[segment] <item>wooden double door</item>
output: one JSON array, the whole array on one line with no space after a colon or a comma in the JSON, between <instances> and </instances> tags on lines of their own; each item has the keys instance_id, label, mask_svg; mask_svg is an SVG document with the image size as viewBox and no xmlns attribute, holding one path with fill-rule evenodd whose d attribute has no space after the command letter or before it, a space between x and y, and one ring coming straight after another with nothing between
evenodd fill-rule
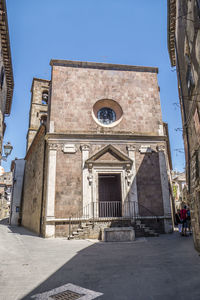
<instances>
[{"instance_id":1,"label":"wooden double door","mask_svg":"<svg viewBox=\"0 0 200 300\"><path fill-rule=\"evenodd\" d=\"M98 178L99 194L99 217L121 217L122 215L122 206L121 185L121 175L119 174L99 174Z\"/></svg>"}]
</instances>

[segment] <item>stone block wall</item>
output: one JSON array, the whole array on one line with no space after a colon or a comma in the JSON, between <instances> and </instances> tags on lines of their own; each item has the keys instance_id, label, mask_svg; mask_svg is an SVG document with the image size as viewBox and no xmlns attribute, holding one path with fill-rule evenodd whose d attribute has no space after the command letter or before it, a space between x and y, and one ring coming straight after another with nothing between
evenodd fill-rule
<instances>
[{"instance_id":1,"label":"stone block wall","mask_svg":"<svg viewBox=\"0 0 200 300\"><path fill-rule=\"evenodd\" d=\"M158 152L153 152L145 154L138 153L136 154L137 176L137 187L139 207L139 211L142 216L148 216L152 213L157 216L161 216L164 214L163 207L163 197L162 193L161 182L159 162L159 157Z\"/></svg>"},{"instance_id":2,"label":"stone block wall","mask_svg":"<svg viewBox=\"0 0 200 300\"><path fill-rule=\"evenodd\" d=\"M60 145L57 150L56 173L56 182L55 205L55 218L66 218L79 212L82 208L82 162L81 143L75 143L76 153L65 154L62 150L62 146ZM162 190L161 183L158 152L152 149L152 153L143 154L139 152L141 145L134 143L133 145L136 149L136 180L140 215L145 216L149 216L153 215L160 216L164 215ZM90 149L89 156L92 156L106 146L93 143L88 143ZM116 144L112 143L112 145L123 153L128 156L126 144ZM104 155L102 160L106 160L106 155ZM109 155L107 159L110 159ZM154 149L157 147L153 146ZM100 157L99 161L101 161Z\"/></svg>"},{"instance_id":3,"label":"stone block wall","mask_svg":"<svg viewBox=\"0 0 200 300\"><path fill-rule=\"evenodd\" d=\"M101 132L108 133L128 132L135 133L146 133L154 135L159 135L159 127L162 123L161 112L156 69L150 70L140 67L136 68L132 70L124 71L122 66L117 70L115 65L100 64L105 65L101 68L98 64L94 63L91 68L83 67L71 67L66 64L53 64L52 73L52 85L50 105L50 123L53 123L55 132L73 132L86 133L90 132L95 133ZM116 101L121 106L123 113L122 121L112 128L101 127L96 121L92 113L94 104L100 99L110 99Z\"/></svg>"},{"instance_id":4,"label":"stone block wall","mask_svg":"<svg viewBox=\"0 0 200 300\"><path fill-rule=\"evenodd\" d=\"M55 205L55 216L58 218L63 218L68 217L72 214L78 213L82 206L82 172L81 163L82 165L81 156L80 146L77 145L77 152L73 154L64 154L60 146L57 152L56 173L56 182Z\"/></svg>"},{"instance_id":5,"label":"stone block wall","mask_svg":"<svg viewBox=\"0 0 200 300\"><path fill-rule=\"evenodd\" d=\"M39 234L40 232L40 223L42 202L43 188L43 168L45 144L44 138L45 134L45 127L43 124L38 131L33 143L29 149L25 158L26 162L24 177L24 185L22 209L22 225Z\"/></svg>"},{"instance_id":6,"label":"stone block wall","mask_svg":"<svg viewBox=\"0 0 200 300\"><path fill-rule=\"evenodd\" d=\"M186 1L177 0L177 1L168 0L168 7L169 11L168 15L170 27L168 29L168 33L171 37L171 41L169 49L170 57L173 55L176 57L175 61L171 61L172 66L176 66L178 77L178 88L181 107L182 121L184 130L183 130L186 164L186 178L188 189L187 203L191 210L191 216L194 240L196 249L200 252L200 220L199 215L200 199L199 195L200 183L200 103L200 29L199 23L200 17L200 12L199 1L194 0ZM184 18L183 19L183 15L188 17Z\"/></svg>"}]
</instances>

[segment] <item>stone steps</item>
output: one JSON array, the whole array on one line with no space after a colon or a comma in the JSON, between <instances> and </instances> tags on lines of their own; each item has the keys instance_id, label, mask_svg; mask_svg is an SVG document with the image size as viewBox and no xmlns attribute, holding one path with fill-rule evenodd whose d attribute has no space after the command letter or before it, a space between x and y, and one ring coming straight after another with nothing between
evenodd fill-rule
<instances>
[{"instance_id":1,"label":"stone steps","mask_svg":"<svg viewBox=\"0 0 200 300\"><path fill-rule=\"evenodd\" d=\"M109 224L109 222L107 226L105 224L106 223L105 221L103 226L97 222L94 225L93 222L85 222L81 224L81 227L74 231L70 237L70 239L77 239L94 238L98 238L100 231L103 231L104 228L110 227ZM134 228L136 237L157 237L160 235L157 233L151 228L142 223L141 220L136 220L136 222L131 224L132 227ZM121 227L122 223L120 219L119 223L119 227ZM116 224L113 226L116 227ZM111 227L113 227L112 224Z\"/></svg>"}]
</instances>

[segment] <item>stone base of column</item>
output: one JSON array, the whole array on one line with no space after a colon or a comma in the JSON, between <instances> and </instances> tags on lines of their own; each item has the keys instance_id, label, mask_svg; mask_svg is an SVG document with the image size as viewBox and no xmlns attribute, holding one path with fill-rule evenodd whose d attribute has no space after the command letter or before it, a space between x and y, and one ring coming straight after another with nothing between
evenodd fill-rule
<instances>
[{"instance_id":1,"label":"stone base of column","mask_svg":"<svg viewBox=\"0 0 200 300\"><path fill-rule=\"evenodd\" d=\"M165 233L172 233L173 231L173 227L172 220L168 218L165 218L164 221L164 227Z\"/></svg>"},{"instance_id":2,"label":"stone base of column","mask_svg":"<svg viewBox=\"0 0 200 300\"><path fill-rule=\"evenodd\" d=\"M55 225L53 224L46 224L45 227L45 238L50 238L55 237Z\"/></svg>"}]
</instances>

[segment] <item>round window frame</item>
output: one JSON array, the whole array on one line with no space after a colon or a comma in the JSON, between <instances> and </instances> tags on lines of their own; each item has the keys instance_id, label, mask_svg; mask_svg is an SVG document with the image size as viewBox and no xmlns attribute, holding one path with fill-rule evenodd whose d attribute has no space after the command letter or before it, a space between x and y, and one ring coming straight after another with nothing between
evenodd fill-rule
<instances>
[{"instance_id":1,"label":"round window frame","mask_svg":"<svg viewBox=\"0 0 200 300\"><path fill-rule=\"evenodd\" d=\"M117 126L121 121L123 118L123 111L121 107L117 101L110 99L103 99L96 101L96 102L93 106L92 112L92 116L96 123L100 126L105 128L109 128ZM112 109L115 113L116 117L116 120L109 124L104 124L99 121L98 117L98 113L101 108L108 108Z\"/></svg>"}]
</instances>

